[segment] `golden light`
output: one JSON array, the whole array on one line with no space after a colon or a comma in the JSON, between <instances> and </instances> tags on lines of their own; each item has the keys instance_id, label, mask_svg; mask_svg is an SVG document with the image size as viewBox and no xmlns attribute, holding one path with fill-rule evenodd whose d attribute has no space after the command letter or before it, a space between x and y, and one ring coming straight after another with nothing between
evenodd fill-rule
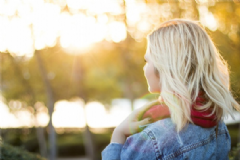
<instances>
[{"instance_id":1,"label":"golden light","mask_svg":"<svg viewBox=\"0 0 240 160\"><path fill-rule=\"evenodd\" d=\"M87 0L89 1L83 0L66 0L67 4L69 8L74 10L81 9L88 9L88 10L90 13L101 14L108 12L108 13L119 14L123 12L122 7L119 5L121 1L115 0L100 0L102 1L96 0Z\"/></svg>"},{"instance_id":2,"label":"golden light","mask_svg":"<svg viewBox=\"0 0 240 160\"><path fill-rule=\"evenodd\" d=\"M8 22L9 24L8 18L0 16L0 25L1 23L0 28L0 37L7 37L6 34L8 33L6 33L8 26ZM3 52L7 50L7 42L5 38L0 38L0 52ZM1 3L0 5L1 7Z\"/></svg>"},{"instance_id":3,"label":"golden light","mask_svg":"<svg viewBox=\"0 0 240 160\"><path fill-rule=\"evenodd\" d=\"M15 113L10 112L9 107L4 103L3 102L1 96L0 99L0 128L10 128L27 127L32 127L34 124L33 116L32 113L28 110L20 107L22 106L21 102L17 101L11 101L11 107L12 107L18 111L13 112Z\"/></svg>"},{"instance_id":4,"label":"golden light","mask_svg":"<svg viewBox=\"0 0 240 160\"><path fill-rule=\"evenodd\" d=\"M137 26L138 30L143 31L141 32L146 32L151 29L151 24L146 21L143 21L139 22Z\"/></svg>"},{"instance_id":5,"label":"golden light","mask_svg":"<svg viewBox=\"0 0 240 160\"><path fill-rule=\"evenodd\" d=\"M97 128L103 128L107 126L109 121L108 120L108 116L106 112L105 108L101 103L97 102L91 102L87 104L86 103L85 109L85 113L87 118L87 122L90 127Z\"/></svg>"},{"instance_id":6,"label":"golden light","mask_svg":"<svg viewBox=\"0 0 240 160\"><path fill-rule=\"evenodd\" d=\"M13 18L13 19L6 21L5 22L7 27L5 29L5 35L6 47L9 52L14 55L20 55L18 56L27 55L32 55L33 53L33 43L31 33L31 31L28 25L22 19L18 18Z\"/></svg>"},{"instance_id":7,"label":"golden light","mask_svg":"<svg viewBox=\"0 0 240 160\"><path fill-rule=\"evenodd\" d=\"M147 9L147 8L145 3L143 2L144 3L133 1L126 1L127 5L126 11L127 21L129 25L134 25L141 20L141 15L148 10Z\"/></svg>"},{"instance_id":8,"label":"golden light","mask_svg":"<svg viewBox=\"0 0 240 160\"><path fill-rule=\"evenodd\" d=\"M44 3L33 9L33 13L32 11L32 23L33 35L35 43L34 42L35 48L35 49L40 50L48 46L48 47L52 47L55 46L57 37L59 36L58 34L59 22L62 21L58 18L60 18L60 7L56 5L49 3Z\"/></svg>"},{"instance_id":9,"label":"golden light","mask_svg":"<svg viewBox=\"0 0 240 160\"><path fill-rule=\"evenodd\" d=\"M97 17L98 23L102 24L106 24L108 21L108 16L106 14L102 14Z\"/></svg>"},{"instance_id":10,"label":"golden light","mask_svg":"<svg viewBox=\"0 0 240 160\"><path fill-rule=\"evenodd\" d=\"M88 0L89 1L79 0L66 0L67 6L70 8L76 9L83 8L87 8L89 3L91 2Z\"/></svg>"},{"instance_id":11,"label":"golden light","mask_svg":"<svg viewBox=\"0 0 240 160\"><path fill-rule=\"evenodd\" d=\"M95 0L88 1L80 0L55 0L51 3L41 0L27 0L23 1L19 0L8 0L6 1L0 1L0 20L1 24L0 29L0 51L4 52L7 51L16 56L27 56L31 57L34 53L35 50L40 50L46 47L52 47L56 45L58 37L59 38L61 46L69 52L79 53L78 51L84 50L91 47L91 45L106 39L116 42L120 42L126 38L126 28L124 24L119 22L110 22L106 13L109 13L117 15L123 13L123 9L120 1L105 0L101 1ZM80 13L79 9L84 9L88 11L88 13ZM67 4L69 12L63 9ZM95 17L90 14L97 15Z\"/></svg>"},{"instance_id":12,"label":"golden light","mask_svg":"<svg viewBox=\"0 0 240 160\"><path fill-rule=\"evenodd\" d=\"M43 127L47 126L48 122L49 124L49 118L50 120L48 113L44 112L41 112L37 114L36 119L37 122L36 122L35 126L39 126Z\"/></svg>"},{"instance_id":13,"label":"golden light","mask_svg":"<svg viewBox=\"0 0 240 160\"><path fill-rule=\"evenodd\" d=\"M215 31L218 29L218 25L217 21L212 13L207 10L209 9L205 6L201 6L198 8L200 16L200 20L201 24L209 28L210 30Z\"/></svg>"},{"instance_id":14,"label":"golden light","mask_svg":"<svg viewBox=\"0 0 240 160\"><path fill-rule=\"evenodd\" d=\"M13 127L17 127L21 126L19 125L17 120L15 116L14 115L10 113L9 109L6 104L4 104L1 100L0 103L0 128L8 128Z\"/></svg>"},{"instance_id":15,"label":"golden light","mask_svg":"<svg viewBox=\"0 0 240 160\"><path fill-rule=\"evenodd\" d=\"M48 122L49 124L49 119L50 119L48 114L48 110L46 106L45 107L44 103L40 102L36 102L34 106L35 110L36 108L37 114L35 118L35 124L33 125L37 126L41 126L43 127L47 126Z\"/></svg>"},{"instance_id":16,"label":"golden light","mask_svg":"<svg viewBox=\"0 0 240 160\"><path fill-rule=\"evenodd\" d=\"M104 37L99 38L98 33L99 29L96 28L96 19L92 17L87 17L87 16L83 14L79 14L71 15L67 13L63 13L62 15L64 24L61 24L60 39L60 43L62 47L67 48L73 48L77 50L79 49L88 47L93 43L97 41L101 41Z\"/></svg>"},{"instance_id":17,"label":"golden light","mask_svg":"<svg viewBox=\"0 0 240 160\"><path fill-rule=\"evenodd\" d=\"M90 12L97 13L95 14L111 13L117 15L123 13L123 8L121 6L119 2L123 2L122 1L116 0L100 0L102 1L96 0L92 0L92 2L88 7Z\"/></svg>"},{"instance_id":18,"label":"golden light","mask_svg":"<svg viewBox=\"0 0 240 160\"><path fill-rule=\"evenodd\" d=\"M111 38L111 40L117 43L125 39L127 35L126 30L125 24L122 22L111 22L109 25L109 33L110 31L109 35Z\"/></svg>"},{"instance_id":19,"label":"golden light","mask_svg":"<svg viewBox=\"0 0 240 160\"><path fill-rule=\"evenodd\" d=\"M209 3L208 0L197 0L196 2L201 4L208 3ZM214 2L215 1L211 2L214 3Z\"/></svg>"},{"instance_id":20,"label":"golden light","mask_svg":"<svg viewBox=\"0 0 240 160\"><path fill-rule=\"evenodd\" d=\"M211 13L209 13L208 16L205 17L206 26L210 29L210 30L215 31L218 29L218 25L216 20L213 14Z\"/></svg>"},{"instance_id":21,"label":"golden light","mask_svg":"<svg viewBox=\"0 0 240 160\"><path fill-rule=\"evenodd\" d=\"M58 101L55 105L55 110L53 114L53 123L54 127L59 128L83 128L85 125L85 120L84 116L83 103L79 101L74 102L64 101Z\"/></svg>"},{"instance_id":22,"label":"golden light","mask_svg":"<svg viewBox=\"0 0 240 160\"><path fill-rule=\"evenodd\" d=\"M0 9L2 9L3 14L9 16L13 16L15 13L18 6L21 2L20 0L10 0L6 1L3 1L1 5L2 6L4 6Z\"/></svg>"},{"instance_id":23,"label":"golden light","mask_svg":"<svg viewBox=\"0 0 240 160\"><path fill-rule=\"evenodd\" d=\"M27 127L31 127L34 126L34 120L32 115L31 112L30 112L27 110L21 110L17 112L16 115L17 119L21 126Z\"/></svg>"},{"instance_id":24,"label":"golden light","mask_svg":"<svg viewBox=\"0 0 240 160\"><path fill-rule=\"evenodd\" d=\"M112 105L110 111L110 118L112 122L112 125L116 126L120 124L132 111L131 108L131 103L129 99L115 99L113 100L112 101Z\"/></svg>"}]
</instances>

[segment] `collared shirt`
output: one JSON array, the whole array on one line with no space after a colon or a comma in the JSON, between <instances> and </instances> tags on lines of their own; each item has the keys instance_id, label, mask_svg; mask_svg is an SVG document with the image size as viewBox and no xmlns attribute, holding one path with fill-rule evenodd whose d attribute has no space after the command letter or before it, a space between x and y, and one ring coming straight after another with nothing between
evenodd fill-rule
<instances>
[{"instance_id":1,"label":"collared shirt","mask_svg":"<svg viewBox=\"0 0 240 160\"><path fill-rule=\"evenodd\" d=\"M103 150L102 155L102 160L169 160L228 160L228 154L230 150L231 146L231 141L229 133L226 126L223 121L218 122L218 127L207 128L203 128L199 126L190 123L185 127L178 133L176 131L176 127L171 120L171 118L165 118L167 119L160 120L156 122L142 127L146 127L141 132L128 137L125 144L111 143ZM216 134L216 128L217 130L217 137Z\"/></svg>"}]
</instances>

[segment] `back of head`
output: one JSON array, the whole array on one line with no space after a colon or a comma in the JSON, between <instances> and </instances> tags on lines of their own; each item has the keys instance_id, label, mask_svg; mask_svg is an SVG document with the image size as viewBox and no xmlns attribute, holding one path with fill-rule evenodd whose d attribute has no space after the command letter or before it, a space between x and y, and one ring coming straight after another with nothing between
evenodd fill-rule
<instances>
[{"instance_id":1,"label":"back of head","mask_svg":"<svg viewBox=\"0 0 240 160\"><path fill-rule=\"evenodd\" d=\"M207 100L204 106L196 106L195 108L199 110L209 109L211 107L213 111L212 114L216 114L218 120L219 120L228 113L232 114L233 108L240 110L239 104L234 99L229 90L229 73L227 65L216 48L211 39L203 28L196 22L188 20L176 19L168 21L161 24L160 27L148 35L148 52L150 53L150 57L155 67L159 73L161 89L160 96L169 108L171 112L171 117L173 121L177 126L177 130L179 131L189 122L191 122L190 112L192 104L196 101L199 91L203 91Z\"/></svg>"}]
</instances>

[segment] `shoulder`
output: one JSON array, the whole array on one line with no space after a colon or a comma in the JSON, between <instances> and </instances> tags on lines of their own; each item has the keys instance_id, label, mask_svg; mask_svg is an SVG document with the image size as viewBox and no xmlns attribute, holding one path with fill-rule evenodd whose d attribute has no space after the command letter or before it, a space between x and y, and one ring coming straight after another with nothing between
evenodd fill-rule
<instances>
[{"instance_id":1,"label":"shoulder","mask_svg":"<svg viewBox=\"0 0 240 160\"><path fill-rule=\"evenodd\" d=\"M175 126L169 117L166 119L160 120L147 126L142 132L149 138L152 143L153 147L158 156L158 159L167 158L172 159L170 158L179 157L183 158L190 157L197 153L201 155L201 152L208 152L210 157L214 152L214 147L222 149L227 154L223 155L226 157L230 148L230 137L226 127L223 122L219 122L218 127L218 138L216 138L216 126L211 128L203 128L199 126L192 124L188 124L183 130L178 133L176 131ZM221 145L222 141L226 141L227 145ZM212 153L210 153L209 148L212 148ZM184 155L186 157L180 157Z\"/></svg>"},{"instance_id":2,"label":"shoulder","mask_svg":"<svg viewBox=\"0 0 240 160\"><path fill-rule=\"evenodd\" d=\"M145 131L144 133L144 131L141 132L128 137L122 148L121 155L121 159L127 160L138 159L156 159L156 153L152 144L152 141Z\"/></svg>"},{"instance_id":3,"label":"shoulder","mask_svg":"<svg viewBox=\"0 0 240 160\"><path fill-rule=\"evenodd\" d=\"M202 139L209 138L209 136L213 134L216 136L216 130L217 126L215 126L211 128L204 128L200 126L195 125L190 123L183 128L179 133L176 130L176 126L171 120L171 118L165 118L167 119L160 120L154 123L147 125L145 129L144 127L143 133L144 132L148 135L152 135L157 137L158 140L166 139L167 138L168 140L174 137L177 139L181 138L181 140L189 139L190 138L192 142L193 141ZM224 122L220 121L218 124L218 133L219 135L224 134L228 134L228 131L226 125L225 126ZM185 141L180 141L178 140L179 143L183 143Z\"/></svg>"},{"instance_id":4,"label":"shoulder","mask_svg":"<svg viewBox=\"0 0 240 160\"><path fill-rule=\"evenodd\" d=\"M170 141L174 141L174 136L168 133L174 133L174 130L175 126L171 121L171 119L165 119L148 125L144 130L127 138L126 142L123 146L121 154L121 159L161 159L162 151L161 146L164 146L164 143L169 143Z\"/></svg>"}]
</instances>

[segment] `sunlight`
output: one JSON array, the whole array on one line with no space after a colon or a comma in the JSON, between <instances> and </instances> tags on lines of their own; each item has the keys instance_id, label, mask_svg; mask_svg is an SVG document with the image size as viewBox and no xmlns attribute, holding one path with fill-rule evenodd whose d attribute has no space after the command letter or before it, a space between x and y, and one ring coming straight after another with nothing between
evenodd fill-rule
<instances>
[{"instance_id":1,"label":"sunlight","mask_svg":"<svg viewBox=\"0 0 240 160\"><path fill-rule=\"evenodd\" d=\"M20 127L20 126L16 118L17 117L13 117L15 116L9 112L9 108L4 103L0 101L0 128L7 128Z\"/></svg>"},{"instance_id":2,"label":"sunlight","mask_svg":"<svg viewBox=\"0 0 240 160\"><path fill-rule=\"evenodd\" d=\"M35 110L36 108L37 114L35 118L35 126L43 126L41 127L47 126L48 122L49 124L49 119L50 119L48 114L48 110L46 106L45 107L44 103L40 102L36 102L34 106Z\"/></svg>"},{"instance_id":3,"label":"sunlight","mask_svg":"<svg viewBox=\"0 0 240 160\"><path fill-rule=\"evenodd\" d=\"M56 38L58 37L58 27L60 19L59 20L60 11L60 7L56 5L48 3L44 3L44 4L37 6L39 7L34 8L32 15L33 33L33 35L35 43L35 49L40 50L48 46L48 47L52 47L55 46L56 42Z\"/></svg>"},{"instance_id":4,"label":"sunlight","mask_svg":"<svg viewBox=\"0 0 240 160\"><path fill-rule=\"evenodd\" d=\"M102 24L106 24L109 20L107 15L105 14L101 14L103 15L100 15L97 17L98 23Z\"/></svg>"},{"instance_id":5,"label":"sunlight","mask_svg":"<svg viewBox=\"0 0 240 160\"><path fill-rule=\"evenodd\" d=\"M112 22L109 24L110 34L111 40L117 43L125 39L126 39L127 36L125 24L121 22Z\"/></svg>"},{"instance_id":6,"label":"sunlight","mask_svg":"<svg viewBox=\"0 0 240 160\"><path fill-rule=\"evenodd\" d=\"M106 113L105 107L100 103L98 102L91 102L87 104L86 103L85 110L86 115L87 119L87 122L90 127L97 128L103 128L107 126L108 124L108 119L107 119L108 117Z\"/></svg>"},{"instance_id":7,"label":"sunlight","mask_svg":"<svg viewBox=\"0 0 240 160\"><path fill-rule=\"evenodd\" d=\"M32 55L33 53L33 44L32 40L31 31L28 25L22 19L18 18L14 18L10 20L9 20L6 25L7 25L5 32L6 32L5 36L6 40L7 49L11 54L20 56L27 55Z\"/></svg>"},{"instance_id":8,"label":"sunlight","mask_svg":"<svg viewBox=\"0 0 240 160\"><path fill-rule=\"evenodd\" d=\"M84 111L83 107L83 103L80 101L71 102L67 101L57 101L55 105L55 110L53 114L53 123L54 127L59 128L83 128L85 125Z\"/></svg>"},{"instance_id":9,"label":"sunlight","mask_svg":"<svg viewBox=\"0 0 240 160\"><path fill-rule=\"evenodd\" d=\"M146 99L136 99L135 101L134 99L133 106L134 111L135 110L143 106L148 102L150 101Z\"/></svg>"},{"instance_id":10,"label":"sunlight","mask_svg":"<svg viewBox=\"0 0 240 160\"><path fill-rule=\"evenodd\" d=\"M60 38L60 43L62 47L69 50L69 49L80 50L88 47L93 43L97 41L100 41L104 38L102 37L99 38L97 30L95 29L96 25L96 19L92 17L88 17L83 14L76 14L72 16L67 13L63 13L62 15L64 22L59 26L63 26L61 27ZM97 37L96 39L93 37Z\"/></svg>"},{"instance_id":11,"label":"sunlight","mask_svg":"<svg viewBox=\"0 0 240 160\"><path fill-rule=\"evenodd\" d=\"M19 4L21 3L21 0L10 0L6 1L3 1L1 5L2 6L1 10L3 14L9 16L13 16L15 13Z\"/></svg>"},{"instance_id":12,"label":"sunlight","mask_svg":"<svg viewBox=\"0 0 240 160\"><path fill-rule=\"evenodd\" d=\"M196 2L202 3L200 4L208 3L208 0L197 0Z\"/></svg>"},{"instance_id":13,"label":"sunlight","mask_svg":"<svg viewBox=\"0 0 240 160\"><path fill-rule=\"evenodd\" d=\"M86 104L85 109L86 119L89 127L94 128L104 128L115 127L121 123L131 112L131 105L130 100L126 99L115 99L112 101L112 105L109 111L105 109L104 105L99 102L90 102ZM16 101L15 107L21 109L15 113L15 117L9 110L8 106L1 101L0 102L0 128L15 128L28 127L39 126L46 127L49 121L49 116L46 107L41 104L37 105L36 109L39 111L35 120L31 112L27 109L23 109L19 108L19 104ZM73 101L69 101L64 100L56 102L55 106L55 110L53 114L53 124L55 128L84 128L86 123L84 115L83 101L79 100ZM223 120L227 124L240 123L240 114L237 112L234 113L235 120L234 121L231 116L229 116ZM149 101L145 99L136 99L133 104L134 110L142 106Z\"/></svg>"},{"instance_id":14,"label":"sunlight","mask_svg":"<svg viewBox=\"0 0 240 160\"><path fill-rule=\"evenodd\" d=\"M11 113L7 105L2 102L2 99L0 102L0 128L13 128L28 127L32 127L34 125L34 121L32 115L32 113L28 111L30 110L21 109L19 108L19 109L15 114ZM14 103L14 107L19 107L19 104L19 103L12 102Z\"/></svg>"},{"instance_id":15,"label":"sunlight","mask_svg":"<svg viewBox=\"0 0 240 160\"><path fill-rule=\"evenodd\" d=\"M122 7L118 3L122 1L114 0L100 0L102 1L96 0L87 0L89 1L81 0L67 0L67 4L70 9L76 9L74 10L81 9L88 9L90 13L100 14L108 12L108 13L119 14L123 12Z\"/></svg>"},{"instance_id":16,"label":"sunlight","mask_svg":"<svg viewBox=\"0 0 240 160\"><path fill-rule=\"evenodd\" d=\"M115 127L121 123L131 112L130 101L126 99L114 99L112 103L112 107L110 108L109 112L107 112L104 106L104 105L99 102L91 102L86 105L86 109L85 114L86 112L87 121L88 125L93 128L104 128Z\"/></svg>"},{"instance_id":17,"label":"sunlight","mask_svg":"<svg viewBox=\"0 0 240 160\"><path fill-rule=\"evenodd\" d=\"M117 15L123 13L123 8L119 5L121 1L117 0L104 0L98 1L100 0L93 0L95 1L88 6L90 12L92 12L98 14L102 14L106 12L107 13L111 13Z\"/></svg>"},{"instance_id":18,"label":"sunlight","mask_svg":"<svg viewBox=\"0 0 240 160\"><path fill-rule=\"evenodd\" d=\"M127 6L126 11L127 21L129 25L134 25L142 19L141 16L143 13L147 11L147 7L145 3L146 2L140 2L132 1L128 0L127 2L126 0Z\"/></svg>"},{"instance_id":19,"label":"sunlight","mask_svg":"<svg viewBox=\"0 0 240 160\"><path fill-rule=\"evenodd\" d=\"M119 124L130 114L132 110L131 107L131 103L129 99L113 99L112 102L112 106L110 112L112 122L113 120L113 125L117 126Z\"/></svg>"},{"instance_id":20,"label":"sunlight","mask_svg":"<svg viewBox=\"0 0 240 160\"><path fill-rule=\"evenodd\" d=\"M202 6L198 7L200 18L200 20L201 24L207 27L212 31L216 31L218 29L218 25L216 20L214 16L211 12L209 12L207 7L205 6Z\"/></svg>"},{"instance_id":21,"label":"sunlight","mask_svg":"<svg viewBox=\"0 0 240 160\"><path fill-rule=\"evenodd\" d=\"M20 125L26 127L30 127L34 126L34 120L31 113L27 110L21 110L17 112L16 115L17 118L19 123L22 124Z\"/></svg>"},{"instance_id":22,"label":"sunlight","mask_svg":"<svg viewBox=\"0 0 240 160\"><path fill-rule=\"evenodd\" d=\"M38 112L36 119L37 117L37 121L36 124L37 122L36 126L43 126L41 127L47 126L47 125L49 122L49 115L45 112L40 112L39 114Z\"/></svg>"},{"instance_id":23,"label":"sunlight","mask_svg":"<svg viewBox=\"0 0 240 160\"><path fill-rule=\"evenodd\" d=\"M7 49L7 42L5 38L5 37L7 37L6 33L7 34L6 30L7 31L9 21L8 18L1 16L0 17L0 25L1 23L0 28L0 37L4 37L4 38L0 38L0 52L5 52ZM1 10L1 9L0 7L0 12ZM1 3L0 5L1 6Z\"/></svg>"},{"instance_id":24,"label":"sunlight","mask_svg":"<svg viewBox=\"0 0 240 160\"><path fill-rule=\"evenodd\" d=\"M55 109L53 113L53 126L57 128L81 128L85 127L87 121L88 125L92 128L104 128L115 127L120 123L130 114L131 110L129 100L123 99L115 99L109 112L107 112L103 104L99 102L89 102L85 107L85 114L84 116L84 107L83 109L84 104L81 100L71 101L62 100L55 103ZM39 126L46 127L49 121L49 116L46 108L41 102L37 102L35 106L38 112L35 120L33 114L29 110L20 108L19 107L20 104L14 101L13 102L12 107L16 107L14 108L18 111L15 111L15 116L10 112L8 107L4 103L0 102L0 127L5 128L18 127L16 128L23 127L28 127ZM87 117L85 121L85 115Z\"/></svg>"},{"instance_id":25,"label":"sunlight","mask_svg":"<svg viewBox=\"0 0 240 160\"><path fill-rule=\"evenodd\" d=\"M90 6L91 2L90 0L87 1L83 0L66 0L67 5L69 8L78 9L83 8L81 9L86 9L88 6L89 4Z\"/></svg>"},{"instance_id":26,"label":"sunlight","mask_svg":"<svg viewBox=\"0 0 240 160\"><path fill-rule=\"evenodd\" d=\"M218 27L216 19L215 19L213 14L211 13L209 13L208 16L205 17L206 26L210 29L210 30L215 31L219 28Z\"/></svg>"},{"instance_id":27,"label":"sunlight","mask_svg":"<svg viewBox=\"0 0 240 160\"><path fill-rule=\"evenodd\" d=\"M79 54L79 51L91 48L93 44L107 39L118 43L126 38L126 28L123 22L109 22L108 16L104 13L109 13L118 15L124 12L120 1L105 0L103 1L94 0L88 1L81 0L77 1L75 0L57 1L55 0L51 3L41 0L28 1L14 0L9 0L7 1L0 1L0 21L2 25L0 27L0 51L3 52L9 51L13 56L33 56L35 50L41 50L47 47L52 47L56 45L59 38L60 45L69 53ZM81 13L78 9L85 9L89 11L87 12L98 16L92 16L91 14ZM69 12L60 10L66 5L70 8Z\"/></svg>"}]
</instances>

